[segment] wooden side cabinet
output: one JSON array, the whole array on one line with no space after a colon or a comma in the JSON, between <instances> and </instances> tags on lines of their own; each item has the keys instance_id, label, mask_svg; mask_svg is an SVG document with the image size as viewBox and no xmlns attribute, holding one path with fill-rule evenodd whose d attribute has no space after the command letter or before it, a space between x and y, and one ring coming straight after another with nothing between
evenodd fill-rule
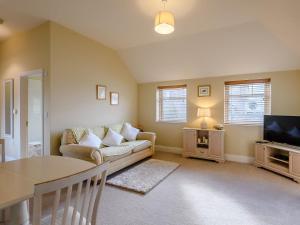
<instances>
[{"instance_id":1,"label":"wooden side cabinet","mask_svg":"<svg viewBox=\"0 0 300 225\"><path fill-rule=\"evenodd\" d=\"M207 130L192 128L184 128L183 131L183 153L182 153L184 157L190 157L207 159L212 160L219 162L225 162L224 153L224 130L205 129Z\"/></svg>"}]
</instances>

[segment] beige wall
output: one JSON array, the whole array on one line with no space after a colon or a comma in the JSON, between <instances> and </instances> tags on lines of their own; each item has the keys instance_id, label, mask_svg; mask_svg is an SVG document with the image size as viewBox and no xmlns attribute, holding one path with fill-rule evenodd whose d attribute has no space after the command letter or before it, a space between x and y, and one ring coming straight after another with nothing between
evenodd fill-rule
<instances>
[{"instance_id":1,"label":"beige wall","mask_svg":"<svg viewBox=\"0 0 300 225\"><path fill-rule=\"evenodd\" d=\"M57 153L59 142L59 138L63 129L78 126L94 126L104 124L109 124L124 121L137 122L137 83L119 57L115 51L81 35L52 22L51 25L51 126L51 133L52 153ZM108 91L118 91L120 98L119 105L113 107L109 103L109 94L106 101L96 100L96 84L106 85Z\"/></svg>"},{"instance_id":2,"label":"beige wall","mask_svg":"<svg viewBox=\"0 0 300 225\"><path fill-rule=\"evenodd\" d=\"M155 83L147 83L139 85L139 123L145 130L149 130L157 132L157 145L182 148L182 128L185 126L199 127L200 121L196 116L197 107L210 107L212 112L212 118L209 119L210 127L217 123L223 123L224 103L224 81L247 79L266 78L271 78L272 86L272 114L295 115L300 115L300 71L288 71L286 72L275 72L256 74L249 74L233 76L228 76L213 78L186 80L175 81ZM158 122L155 121L155 103L156 87L162 85L169 85L171 84L187 84L188 92L188 122L185 124L177 124ZM262 134L262 126L257 126L227 125L225 138L225 150L226 154L240 155L245 156L253 156L253 145L255 141L260 139ZM209 97L197 97L197 85L211 84L212 95Z\"/></svg>"},{"instance_id":3,"label":"beige wall","mask_svg":"<svg viewBox=\"0 0 300 225\"><path fill-rule=\"evenodd\" d=\"M15 35L7 40L0 43L0 74L1 80L6 79L14 79L15 108L20 112L20 74L24 72L39 69L44 69L48 74L45 81L46 93L46 100L50 109L46 108L46 112L49 112L47 121L50 121L51 151L52 154L57 154L61 135L63 129L78 126L94 126L102 124L109 124L124 121L137 122L137 83L121 60L115 51L106 47L99 43L52 22L48 22L31 30ZM18 113L15 118L15 137L9 140L8 151L8 156L19 157L20 149L20 114ZM108 94L106 101L100 101L96 100L96 84L100 84L107 85ZM117 91L120 95L120 104L112 107L109 103L109 91Z\"/></svg>"},{"instance_id":4,"label":"beige wall","mask_svg":"<svg viewBox=\"0 0 300 225\"><path fill-rule=\"evenodd\" d=\"M0 75L1 81L0 92L2 96L2 80L7 79L14 79L14 107L18 112L14 118L14 138L8 139L7 150L8 156L14 157L18 157L20 153L20 74L29 71L39 69L49 70L49 52L50 48L49 35L49 23L45 23L29 31L18 34L0 43ZM3 110L2 103L2 97L1 98L1 115ZM4 132L3 126L1 126L1 132Z\"/></svg>"}]
</instances>

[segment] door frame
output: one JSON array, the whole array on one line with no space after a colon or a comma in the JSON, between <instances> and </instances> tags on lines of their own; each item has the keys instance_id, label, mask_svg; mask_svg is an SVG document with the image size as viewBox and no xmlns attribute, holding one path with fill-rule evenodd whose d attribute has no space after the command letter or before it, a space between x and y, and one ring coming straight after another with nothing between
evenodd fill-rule
<instances>
[{"instance_id":1,"label":"door frame","mask_svg":"<svg viewBox=\"0 0 300 225\"><path fill-rule=\"evenodd\" d=\"M14 79L4 79L2 82L2 116L1 120L3 124L1 128L3 129L3 133L0 134L7 138L13 139L14 137L14 98ZM5 87L6 83L10 83L11 84L10 97L10 103L11 103L10 107L11 119L10 117L11 134L7 134L6 131L6 124L5 111L6 95L6 91Z\"/></svg>"},{"instance_id":2,"label":"door frame","mask_svg":"<svg viewBox=\"0 0 300 225\"><path fill-rule=\"evenodd\" d=\"M43 132L42 139L42 151L43 155L50 155L50 148L48 145L49 141L46 141L49 139L48 120L47 122L48 117L48 113L46 111L47 107L47 103L45 100L45 77L47 76L46 72L42 69L36 69L38 70L27 71L20 74L20 148L21 146L20 151L21 157L28 157L28 127L26 123L27 123L28 119L28 107L24 107L24 104L29 104L28 103L28 82L26 82L27 86L25 90L24 89L24 81L28 81L28 78L40 76L42 79L42 105L43 103L42 112L43 117L42 124L42 128ZM27 98L27 102L25 103L24 100L25 96ZM23 92L26 90L26 93ZM24 111L26 110L27 112ZM26 117L27 114L27 119Z\"/></svg>"}]
</instances>

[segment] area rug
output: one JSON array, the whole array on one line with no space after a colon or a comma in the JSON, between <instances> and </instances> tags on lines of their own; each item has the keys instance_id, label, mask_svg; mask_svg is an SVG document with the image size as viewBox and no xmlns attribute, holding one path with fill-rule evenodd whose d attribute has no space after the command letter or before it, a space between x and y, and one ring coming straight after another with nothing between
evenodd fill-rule
<instances>
[{"instance_id":1,"label":"area rug","mask_svg":"<svg viewBox=\"0 0 300 225\"><path fill-rule=\"evenodd\" d=\"M112 177L107 180L107 184L119 187L140 193L145 194L155 187L157 185L176 169L180 166L178 163L161 160L154 159L150 159L130 168L113 177Z\"/></svg>"}]
</instances>

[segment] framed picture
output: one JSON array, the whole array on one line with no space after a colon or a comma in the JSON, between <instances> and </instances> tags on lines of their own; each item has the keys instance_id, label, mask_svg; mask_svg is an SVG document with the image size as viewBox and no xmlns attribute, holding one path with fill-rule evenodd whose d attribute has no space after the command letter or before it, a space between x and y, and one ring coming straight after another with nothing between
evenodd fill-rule
<instances>
[{"instance_id":1,"label":"framed picture","mask_svg":"<svg viewBox=\"0 0 300 225\"><path fill-rule=\"evenodd\" d=\"M199 85L198 88L198 97L203 97L210 96L211 94L211 86L209 85Z\"/></svg>"},{"instance_id":2,"label":"framed picture","mask_svg":"<svg viewBox=\"0 0 300 225\"><path fill-rule=\"evenodd\" d=\"M113 105L118 105L119 103L119 93L117 92L110 92L110 104Z\"/></svg>"},{"instance_id":3,"label":"framed picture","mask_svg":"<svg viewBox=\"0 0 300 225\"><path fill-rule=\"evenodd\" d=\"M96 99L99 100L105 100L106 98L106 86L102 85L96 85Z\"/></svg>"}]
</instances>

